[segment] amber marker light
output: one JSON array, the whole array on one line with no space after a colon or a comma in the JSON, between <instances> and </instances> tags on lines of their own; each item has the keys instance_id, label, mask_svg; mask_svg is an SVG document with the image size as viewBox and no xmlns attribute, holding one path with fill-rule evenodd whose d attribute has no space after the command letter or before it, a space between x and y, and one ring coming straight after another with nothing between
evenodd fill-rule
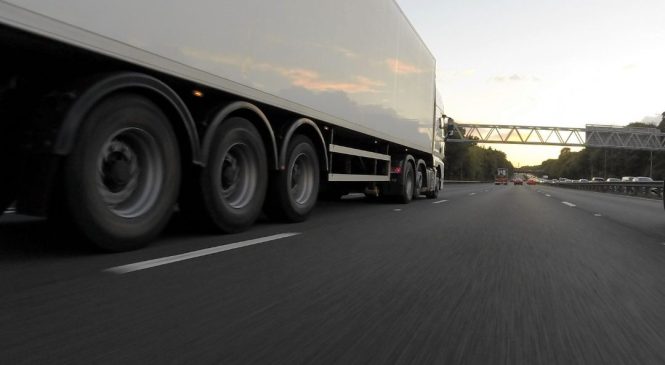
<instances>
[{"instance_id":1,"label":"amber marker light","mask_svg":"<svg viewBox=\"0 0 665 365\"><path fill-rule=\"evenodd\" d=\"M193 90L192 93L195 97L203 97L204 95L202 91L198 90Z\"/></svg>"}]
</instances>

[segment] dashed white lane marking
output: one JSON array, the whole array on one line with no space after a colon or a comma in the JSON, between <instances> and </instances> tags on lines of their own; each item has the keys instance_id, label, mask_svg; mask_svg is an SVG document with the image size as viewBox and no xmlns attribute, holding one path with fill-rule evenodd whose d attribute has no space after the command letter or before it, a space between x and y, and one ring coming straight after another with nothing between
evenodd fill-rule
<instances>
[{"instance_id":1,"label":"dashed white lane marking","mask_svg":"<svg viewBox=\"0 0 665 365\"><path fill-rule=\"evenodd\" d=\"M598 213L594 213L594 216L599 217L603 216L602 215Z\"/></svg>"},{"instance_id":2,"label":"dashed white lane marking","mask_svg":"<svg viewBox=\"0 0 665 365\"><path fill-rule=\"evenodd\" d=\"M123 274L155 267L204 256L218 253L235 249L267 242L298 235L301 233L283 233L270 236L228 244L190 252L182 254L155 259L109 268L103 271L116 274Z\"/></svg>"},{"instance_id":3,"label":"dashed white lane marking","mask_svg":"<svg viewBox=\"0 0 665 365\"><path fill-rule=\"evenodd\" d=\"M403 210L401 209L397 208L399 209L394 209L395 212L399 212Z\"/></svg>"},{"instance_id":4,"label":"dashed white lane marking","mask_svg":"<svg viewBox=\"0 0 665 365\"><path fill-rule=\"evenodd\" d=\"M449 200L438 200L440 201L436 201L431 204L437 204L446 202Z\"/></svg>"},{"instance_id":5,"label":"dashed white lane marking","mask_svg":"<svg viewBox=\"0 0 665 365\"><path fill-rule=\"evenodd\" d=\"M476 195L476 193L469 193L470 196Z\"/></svg>"},{"instance_id":6,"label":"dashed white lane marking","mask_svg":"<svg viewBox=\"0 0 665 365\"><path fill-rule=\"evenodd\" d=\"M551 197L551 195L549 194L545 194L546 197Z\"/></svg>"},{"instance_id":7,"label":"dashed white lane marking","mask_svg":"<svg viewBox=\"0 0 665 365\"><path fill-rule=\"evenodd\" d=\"M484 192L488 192L490 190L484 190Z\"/></svg>"},{"instance_id":8,"label":"dashed white lane marking","mask_svg":"<svg viewBox=\"0 0 665 365\"><path fill-rule=\"evenodd\" d=\"M9 209L5 210L3 214L7 215L11 215L16 214L16 211L13 209Z\"/></svg>"},{"instance_id":9,"label":"dashed white lane marking","mask_svg":"<svg viewBox=\"0 0 665 365\"><path fill-rule=\"evenodd\" d=\"M562 201L562 204L566 205L570 207L576 207L576 205L572 203L564 201Z\"/></svg>"}]
</instances>

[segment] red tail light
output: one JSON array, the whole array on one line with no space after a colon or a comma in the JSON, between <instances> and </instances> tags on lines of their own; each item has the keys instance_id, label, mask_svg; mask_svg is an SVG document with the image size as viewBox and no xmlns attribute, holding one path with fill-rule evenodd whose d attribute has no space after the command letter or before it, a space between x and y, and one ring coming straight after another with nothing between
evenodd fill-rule
<instances>
[{"instance_id":1,"label":"red tail light","mask_svg":"<svg viewBox=\"0 0 665 365\"><path fill-rule=\"evenodd\" d=\"M395 166L397 167L392 167L391 169L391 173L400 174L401 172L401 166Z\"/></svg>"}]
</instances>

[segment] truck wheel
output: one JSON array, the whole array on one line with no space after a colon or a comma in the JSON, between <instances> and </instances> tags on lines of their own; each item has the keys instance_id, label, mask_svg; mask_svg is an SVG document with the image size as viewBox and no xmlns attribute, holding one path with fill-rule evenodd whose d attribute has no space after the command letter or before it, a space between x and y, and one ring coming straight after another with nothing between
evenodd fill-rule
<instances>
[{"instance_id":1,"label":"truck wheel","mask_svg":"<svg viewBox=\"0 0 665 365\"><path fill-rule=\"evenodd\" d=\"M408 162L405 162L403 173L404 175L404 182L402 186L402 190L400 196L399 196L401 203L406 204L410 203L413 198L415 192L414 169L412 164Z\"/></svg>"},{"instance_id":2,"label":"truck wheel","mask_svg":"<svg viewBox=\"0 0 665 365\"><path fill-rule=\"evenodd\" d=\"M415 183L413 199L417 199L422 189L426 175L426 171L425 173L421 168L418 168L415 172Z\"/></svg>"},{"instance_id":3,"label":"truck wheel","mask_svg":"<svg viewBox=\"0 0 665 365\"><path fill-rule=\"evenodd\" d=\"M265 211L272 219L294 222L300 222L305 220L315 205L319 189L319 161L314 145L308 137L296 134L290 142L287 151L287 162L285 170L277 172L273 177L270 188L271 195L266 201Z\"/></svg>"},{"instance_id":4,"label":"truck wheel","mask_svg":"<svg viewBox=\"0 0 665 365\"><path fill-rule=\"evenodd\" d=\"M0 182L0 215L1 217L4 213L10 206L14 200L14 195L10 193L10 188L1 186L2 185Z\"/></svg>"},{"instance_id":5,"label":"truck wheel","mask_svg":"<svg viewBox=\"0 0 665 365\"><path fill-rule=\"evenodd\" d=\"M105 99L93 109L84 120L77 143L64 165L64 204L75 225L98 247L110 251L123 251L142 247L161 232L173 212L180 184L180 158L177 140L165 114L147 98L131 94L122 94Z\"/></svg>"},{"instance_id":6,"label":"truck wheel","mask_svg":"<svg viewBox=\"0 0 665 365\"><path fill-rule=\"evenodd\" d=\"M437 176L435 180L435 185L434 190L427 193L426 196L429 199L435 199L438 197L439 191L440 181L440 177Z\"/></svg>"},{"instance_id":7,"label":"truck wheel","mask_svg":"<svg viewBox=\"0 0 665 365\"><path fill-rule=\"evenodd\" d=\"M201 183L201 189L204 205L210 219L215 226L225 233L239 232L248 229L260 215L266 192L268 176L265 146L257 129L250 121L239 117L232 117L224 122L215 132L213 143L206 167L202 170Z\"/></svg>"}]
</instances>

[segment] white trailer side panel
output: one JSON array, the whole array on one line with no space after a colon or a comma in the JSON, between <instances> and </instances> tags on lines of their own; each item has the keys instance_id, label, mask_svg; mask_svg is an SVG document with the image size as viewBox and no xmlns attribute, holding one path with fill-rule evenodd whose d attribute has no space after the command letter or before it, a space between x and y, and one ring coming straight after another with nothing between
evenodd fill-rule
<instances>
[{"instance_id":1,"label":"white trailer side panel","mask_svg":"<svg viewBox=\"0 0 665 365\"><path fill-rule=\"evenodd\" d=\"M0 22L14 26L240 95L417 149L428 153L432 153L435 91L435 60L393 0L298 0L276 1L250 0L202 0L187 2L176 0L52 0L0 0Z\"/></svg>"}]
</instances>

